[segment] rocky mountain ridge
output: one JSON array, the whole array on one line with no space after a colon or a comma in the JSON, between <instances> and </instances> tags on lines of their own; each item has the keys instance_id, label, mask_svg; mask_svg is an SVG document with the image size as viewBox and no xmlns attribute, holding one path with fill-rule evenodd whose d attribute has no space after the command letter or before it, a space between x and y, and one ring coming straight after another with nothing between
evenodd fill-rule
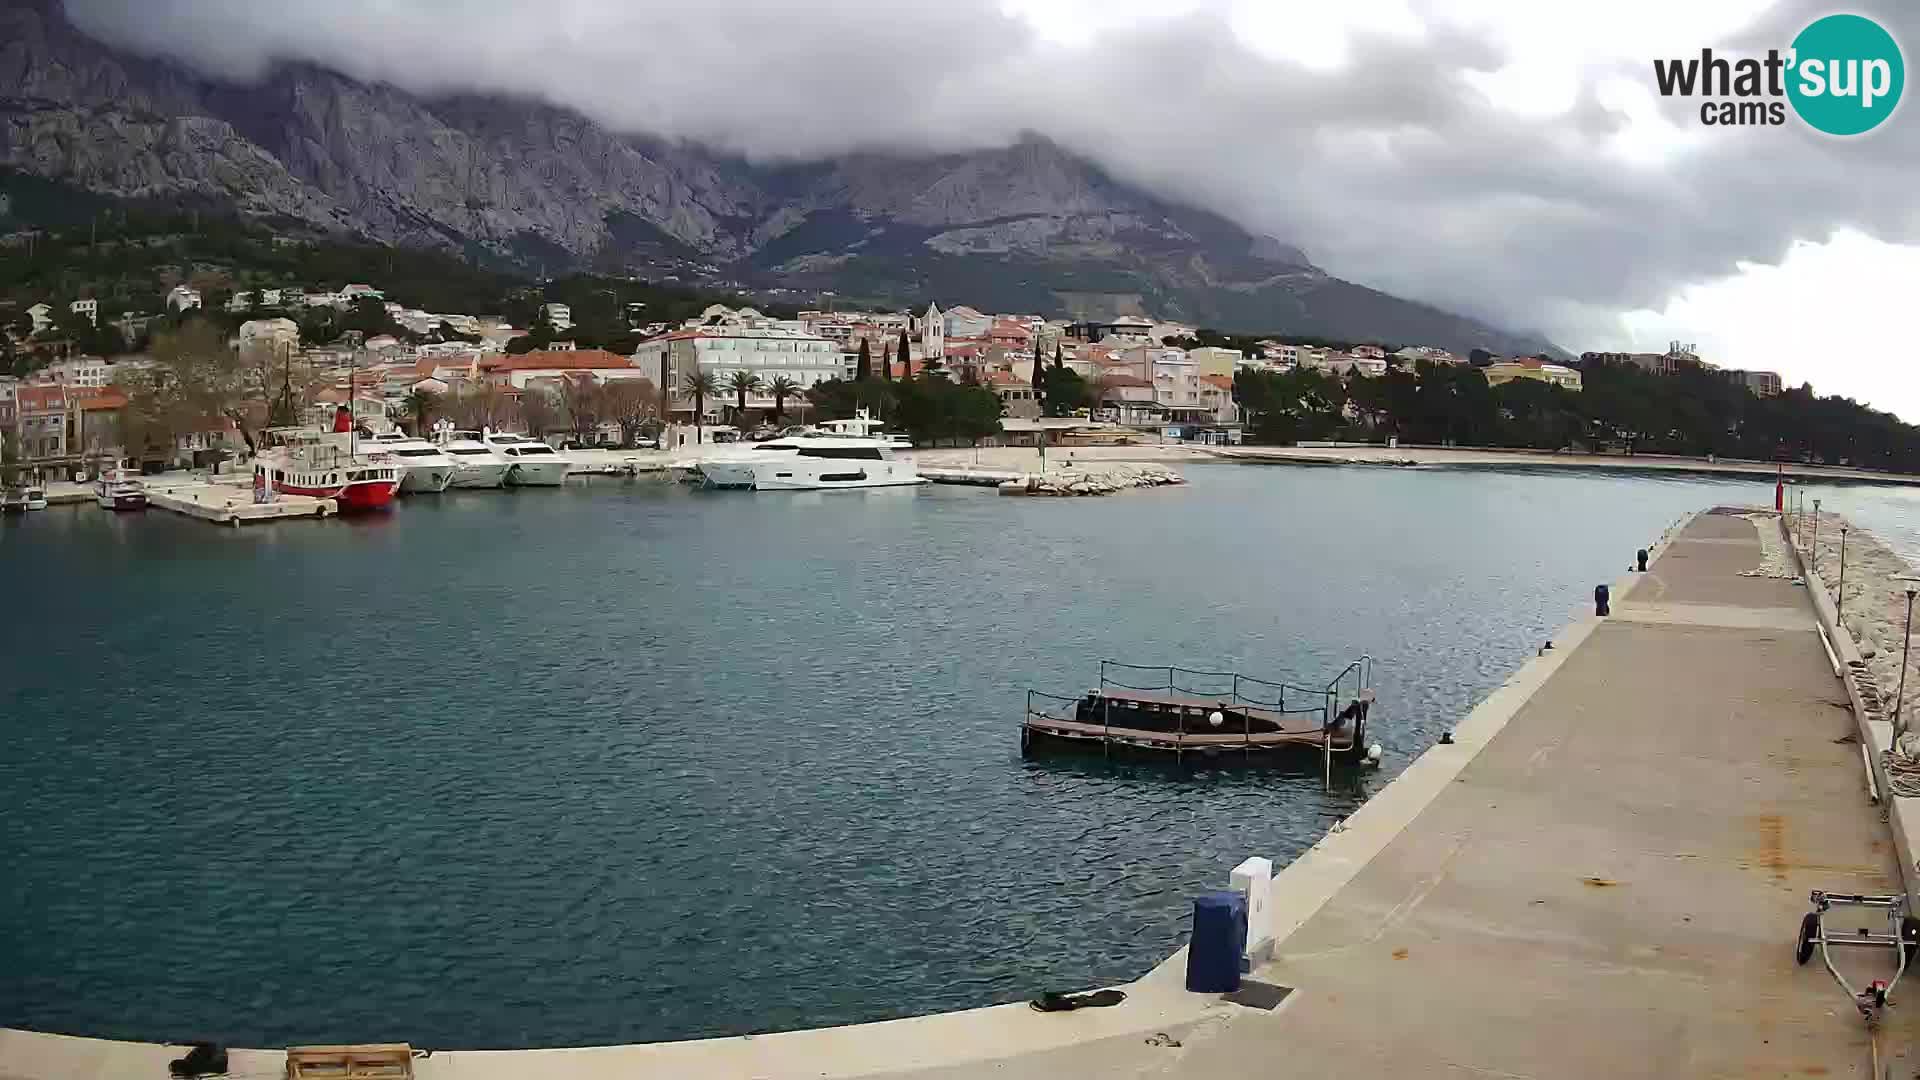
<instances>
[{"instance_id":1,"label":"rocky mountain ridge","mask_svg":"<svg viewBox=\"0 0 1920 1080\"><path fill-rule=\"evenodd\" d=\"M258 86L221 82L169 61L135 56L99 43L69 23L54 0L0 0L0 165L100 194L139 198L201 198L306 228L361 234L385 243L445 248L542 274L579 267L907 304L927 301L1094 317L1143 311L1229 330L1255 330L1533 353L1548 344L1331 277L1277 238L1253 236L1221 216L1162 199L1120 181L1041 136L978 153L917 156L865 153L802 165L763 167L692 144L612 132L578 113L535 102L468 94L431 99L309 65L280 64Z\"/></svg>"}]
</instances>

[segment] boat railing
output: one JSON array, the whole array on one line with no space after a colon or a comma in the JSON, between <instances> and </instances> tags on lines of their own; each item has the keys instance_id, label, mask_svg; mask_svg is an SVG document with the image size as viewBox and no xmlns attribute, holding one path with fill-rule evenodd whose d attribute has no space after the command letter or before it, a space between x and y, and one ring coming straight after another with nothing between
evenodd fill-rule
<instances>
[{"instance_id":1,"label":"boat railing","mask_svg":"<svg viewBox=\"0 0 1920 1080\"><path fill-rule=\"evenodd\" d=\"M1140 665L1103 659L1100 670L1100 687L1103 692L1110 687L1147 692L1178 693L1217 700L1229 707L1253 707L1284 714L1326 713L1327 702L1324 690L1249 676L1235 672L1208 671L1171 665ZM1157 684L1149 684L1150 676L1165 675Z\"/></svg>"}]
</instances>

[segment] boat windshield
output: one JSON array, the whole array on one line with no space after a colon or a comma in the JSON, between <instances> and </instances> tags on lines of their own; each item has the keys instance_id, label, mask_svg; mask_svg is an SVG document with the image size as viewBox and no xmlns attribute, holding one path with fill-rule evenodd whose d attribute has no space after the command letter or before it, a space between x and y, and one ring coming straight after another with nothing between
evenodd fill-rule
<instances>
[{"instance_id":1,"label":"boat windshield","mask_svg":"<svg viewBox=\"0 0 1920 1080\"><path fill-rule=\"evenodd\" d=\"M553 449L541 443L528 442L520 445L515 448L520 455L551 455L555 453Z\"/></svg>"},{"instance_id":2,"label":"boat windshield","mask_svg":"<svg viewBox=\"0 0 1920 1080\"><path fill-rule=\"evenodd\" d=\"M482 447L449 447L445 451L450 454L463 456L482 455L490 454L490 451Z\"/></svg>"},{"instance_id":3,"label":"boat windshield","mask_svg":"<svg viewBox=\"0 0 1920 1080\"><path fill-rule=\"evenodd\" d=\"M414 458L438 455L439 451L430 447L422 448L395 449L390 452L397 456Z\"/></svg>"}]
</instances>

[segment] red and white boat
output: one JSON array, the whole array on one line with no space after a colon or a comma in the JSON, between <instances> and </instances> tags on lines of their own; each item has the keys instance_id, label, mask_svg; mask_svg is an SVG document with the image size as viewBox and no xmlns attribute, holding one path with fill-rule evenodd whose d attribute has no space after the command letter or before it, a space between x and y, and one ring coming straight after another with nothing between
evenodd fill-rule
<instances>
[{"instance_id":1,"label":"red and white boat","mask_svg":"<svg viewBox=\"0 0 1920 1080\"><path fill-rule=\"evenodd\" d=\"M307 429L271 429L262 436L269 445L255 461L253 481L256 499L264 501L279 493L334 499L341 513L381 510L391 506L405 473L399 461L387 453L360 453L350 432L323 433Z\"/></svg>"}]
</instances>

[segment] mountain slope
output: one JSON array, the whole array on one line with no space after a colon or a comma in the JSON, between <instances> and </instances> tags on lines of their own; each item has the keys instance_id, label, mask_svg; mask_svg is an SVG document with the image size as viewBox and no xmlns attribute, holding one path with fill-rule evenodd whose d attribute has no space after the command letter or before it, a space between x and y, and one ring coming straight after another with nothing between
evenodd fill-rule
<instances>
[{"instance_id":1,"label":"mountain slope","mask_svg":"<svg viewBox=\"0 0 1920 1080\"><path fill-rule=\"evenodd\" d=\"M765 168L691 144L613 133L577 113L538 103L475 95L429 99L308 65L281 65L259 85L223 84L169 62L116 52L69 25L54 0L0 0L0 165L118 197L204 200L322 230L358 233L386 243L444 248L552 272L579 266L748 287L820 291L896 304L939 302L1097 317L1140 310L1217 327L1533 352L1547 343L1331 278L1294 247L1122 183L1040 136L979 153L919 156L860 154L804 165Z\"/></svg>"}]
</instances>

